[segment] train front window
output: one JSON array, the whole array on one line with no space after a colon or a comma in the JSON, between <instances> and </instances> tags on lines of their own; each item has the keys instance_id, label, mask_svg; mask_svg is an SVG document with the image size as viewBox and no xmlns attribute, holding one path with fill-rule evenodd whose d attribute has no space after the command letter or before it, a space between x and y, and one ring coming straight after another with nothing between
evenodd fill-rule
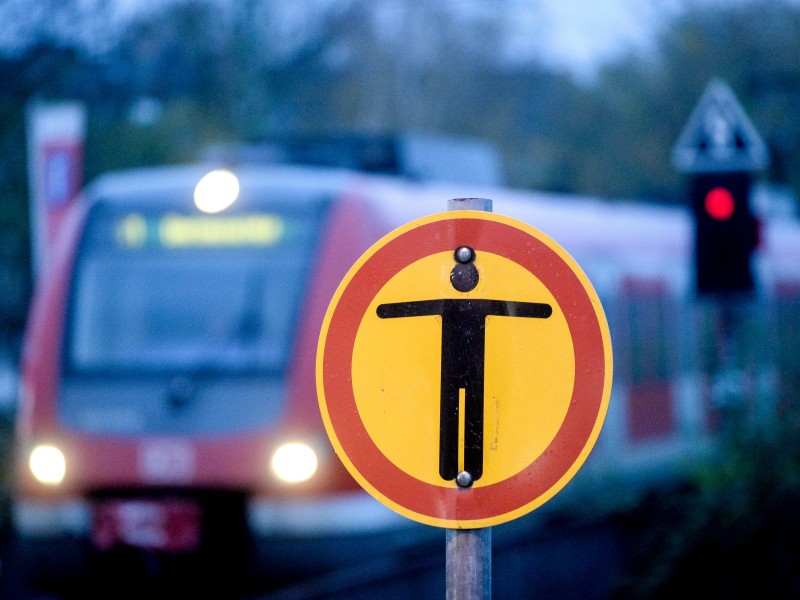
<instances>
[{"instance_id":1,"label":"train front window","mask_svg":"<svg viewBox=\"0 0 800 600\"><path fill-rule=\"evenodd\" d=\"M66 369L72 372L97 372L196 371L211 370L277 372L284 370L293 341L292 331L305 287L321 219L318 211L285 210L222 216L200 216L174 213L120 212L104 207L91 216L79 254L71 303Z\"/></svg>"}]
</instances>

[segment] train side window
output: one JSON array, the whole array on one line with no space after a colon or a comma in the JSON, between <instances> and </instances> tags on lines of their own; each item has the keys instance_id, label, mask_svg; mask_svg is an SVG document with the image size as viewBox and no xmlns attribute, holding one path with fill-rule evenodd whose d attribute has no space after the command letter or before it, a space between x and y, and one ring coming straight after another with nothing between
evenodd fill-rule
<instances>
[{"instance_id":1,"label":"train side window","mask_svg":"<svg viewBox=\"0 0 800 600\"><path fill-rule=\"evenodd\" d=\"M665 437L675 433L676 427L675 404L672 391L672 379L676 371L675 357L677 327L676 314L677 308L675 299L669 294L666 282L660 279L646 279L629 277L622 282L618 346L619 348L617 374L624 383L628 391L626 416L628 436L633 441L643 441Z\"/></svg>"},{"instance_id":2,"label":"train side window","mask_svg":"<svg viewBox=\"0 0 800 600\"><path fill-rule=\"evenodd\" d=\"M774 328L777 338L777 365L779 381L779 401L791 402L800 396L800 361L797 350L797 341L800 337L800 282L794 281L778 281L775 286L773 318L774 318Z\"/></svg>"}]
</instances>

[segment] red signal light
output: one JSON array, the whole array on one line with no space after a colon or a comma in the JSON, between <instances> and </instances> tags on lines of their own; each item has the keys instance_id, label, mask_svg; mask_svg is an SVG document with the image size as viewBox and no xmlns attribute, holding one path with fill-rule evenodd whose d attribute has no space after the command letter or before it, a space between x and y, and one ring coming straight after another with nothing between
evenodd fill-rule
<instances>
[{"instance_id":1,"label":"red signal light","mask_svg":"<svg viewBox=\"0 0 800 600\"><path fill-rule=\"evenodd\" d=\"M727 189L723 187L717 187L710 190L705 196L704 205L706 211L713 219L721 221L727 220L732 216L735 206L735 201L731 192Z\"/></svg>"}]
</instances>

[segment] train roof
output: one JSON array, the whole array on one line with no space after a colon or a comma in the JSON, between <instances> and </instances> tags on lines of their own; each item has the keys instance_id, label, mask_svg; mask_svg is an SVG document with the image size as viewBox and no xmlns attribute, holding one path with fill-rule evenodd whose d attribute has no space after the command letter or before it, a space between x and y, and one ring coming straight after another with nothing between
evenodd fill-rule
<instances>
[{"instance_id":1,"label":"train roof","mask_svg":"<svg viewBox=\"0 0 800 600\"><path fill-rule=\"evenodd\" d=\"M443 181L416 181L406 178L309 165L265 164L245 164L232 167L244 188L286 189L296 201L321 197L358 196L371 204L392 229L420 217L447 210L447 199L464 197L492 198L494 211L523 221L547 234L571 252L601 256L613 250L617 256L623 251L635 256L660 253L674 260L686 260L691 251L692 219L686 206L612 200L598 197L515 189L493 185L456 184ZM164 194L190 195L197 181L210 170L221 167L220 163L209 162L196 164L137 169L106 174L96 179L86 190L88 199L113 198L115 202L141 202L149 196L155 205ZM790 249L793 254L800 254L800 225L795 218L765 219L762 231L765 251L772 252L775 248Z\"/></svg>"},{"instance_id":2,"label":"train roof","mask_svg":"<svg viewBox=\"0 0 800 600\"><path fill-rule=\"evenodd\" d=\"M115 202L135 201L140 203L148 197L152 197L155 203L162 194L191 194L199 180L210 171L223 165L211 163L152 167L111 172L101 175L86 188L85 195L91 200L102 198L113 198ZM312 167L280 165L276 166L244 166L233 169L242 185L248 188L286 188L301 193L315 194L336 192L344 188L347 181L354 176L351 172L341 169L323 169Z\"/></svg>"}]
</instances>

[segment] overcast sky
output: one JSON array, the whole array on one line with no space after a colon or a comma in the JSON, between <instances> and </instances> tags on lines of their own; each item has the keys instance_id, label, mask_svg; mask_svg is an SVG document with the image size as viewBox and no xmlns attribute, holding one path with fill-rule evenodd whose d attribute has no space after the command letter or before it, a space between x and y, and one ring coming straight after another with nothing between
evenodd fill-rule
<instances>
[{"instance_id":1,"label":"overcast sky","mask_svg":"<svg viewBox=\"0 0 800 600\"><path fill-rule=\"evenodd\" d=\"M600 63L627 49L646 52L658 24L672 11L677 11L682 4L681 0L660 0L656 1L634 0L539 0L545 17L552 25L549 42L545 49L547 59L582 76L587 75Z\"/></svg>"}]
</instances>

